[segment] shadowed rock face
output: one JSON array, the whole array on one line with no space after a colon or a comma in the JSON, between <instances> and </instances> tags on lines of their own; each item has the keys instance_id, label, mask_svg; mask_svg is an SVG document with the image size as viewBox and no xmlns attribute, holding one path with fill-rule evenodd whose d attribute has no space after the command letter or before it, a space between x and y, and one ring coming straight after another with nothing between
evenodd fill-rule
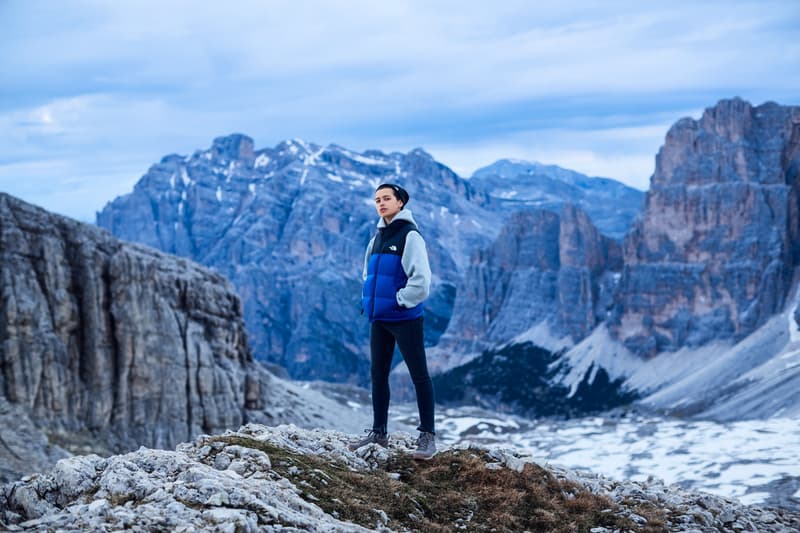
<instances>
[{"instance_id":1,"label":"shadowed rock face","mask_svg":"<svg viewBox=\"0 0 800 533\"><path fill-rule=\"evenodd\" d=\"M143 246L120 242L105 231L45 211L0 193L0 393L7 407L1 411L29 417L32 423L50 433L97 444L95 449L124 450L142 445L167 449L196 435L234 427L253 419L264 420L257 412L266 406L268 374L252 361L241 314L241 304L230 283L221 276L187 260L169 256ZM3 425L4 454L23 459L28 448L12 436L16 425Z\"/></svg>"},{"instance_id":2,"label":"shadowed rock face","mask_svg":"<svg viewBox=\"0 0 800 533\"><path fill-rule=\"evenodd\" d=\"M569 204L562 207L560 214L545 210L522 211L514 214L491 246L475 254L461 286L450 325L435 352L437 356L435 366L450 367L460 364L459 355L479 352L509 341L538 324L544 324L550 336L568 343L575 342L585 337L605 315L605 310L611 303L610 295L613 284L613 272L620 269L620 251L616 242L600 234L583 211ZM540 335L536 342L543 343Z\"/></svg>"},{"instance_id":3,"label":"shadowed rock face","mask_svg":"<svg viewBox=\"0 0 800 533\"><path fill-rule=\"evenodd\" d=\"M671 128L657 157L656 170L647 194L644 211L625 239L623 251L625 265L619 287L617 305L610 324L610 331L636 354L649 355L686 346L699 346L713 339L743 339L783 307L790 287L793 269L797 263L798 230L797 197L800 154L800 108L769 103L756 107L738 99L724 101L706 111L700 120L682 119Z\"/></svg>"}]
</instances>

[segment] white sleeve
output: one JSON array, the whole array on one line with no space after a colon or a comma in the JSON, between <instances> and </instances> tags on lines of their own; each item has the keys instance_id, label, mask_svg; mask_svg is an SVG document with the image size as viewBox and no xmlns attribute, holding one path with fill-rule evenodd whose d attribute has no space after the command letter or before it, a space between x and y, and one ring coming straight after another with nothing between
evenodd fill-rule
<instances>
[{"instance_id":1,"label":"white sleeve","mask_svg":"<svg viewBox=\"0 0 800 533\"><path fill-rule=\"evenodd\" d=\"M400 306L409 308L417 305L428 297L430 288L431 274L425 242L419 232L411 231L407 235L401 263L408 280L406 286L397 292L397 302Z\"/></svg>"},{"instance_id":2,"label":"white sleeve","mask_svg":"<svg viewBox=\"0 0 800 533\"><path fill-rule=\"evenodd\" d=\"M375 238L375 236L373 236L368 245L365 254L363 270L362 277L362 281L366 280L367 276L369 259L370 259L371 252Z\"/></svg>"}]
</instances>

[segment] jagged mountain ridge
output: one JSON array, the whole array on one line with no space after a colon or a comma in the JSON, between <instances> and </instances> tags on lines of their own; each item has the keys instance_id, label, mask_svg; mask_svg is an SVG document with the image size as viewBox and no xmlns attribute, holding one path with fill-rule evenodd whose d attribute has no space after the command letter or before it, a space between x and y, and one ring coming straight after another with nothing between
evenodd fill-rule
<instances>
[{"instance_id":1,"label":"jagged mountain ridge","mask_svg":"<svg viewBox=\"0 0 800 533\"><path fill-rule=\"evenodd\" d=\"M603 322L613 304L613 291L621 269L621 251L616 241L601 234L582 210L566 203L558 212L542 209L525 210L514 213L491 246L476 252L461 284L450 324L439 344L432 351L432 367L442 369L457 366L483 352L512 341L520 342L531 341L553 353L566 348L586 337L598 323Z\"/></svg>"},{"instance_id":2,"label":"jagged mountain ridge","mask_svg":"<svg viewBox=\"0 0 800 533\"><path fill-rule=\"evenodd\" d=\"M756 107L736 98L707 109L700 120L682 119L671 128L662 147L644 209L622 244L621 270L602 271L611 282L604 318L598 312L594 330L574 337L575 347L554 339L549 330L538 328L510 342L532 341L553 351L568 348L561 361L564 369L553 384L569 386L573 391L601 368L614 380L623 380L622 389L642 395L642 404L680 414L727 420L797 415L800 410L798 352L797 287L798 169L800 165L800 108L767 103ZM489 280L512 279L525 273L518 265L506 264L467 279L464 294L477 293ZM510 300L486 298L472 303L480 310L489 305L507 307L514 318L525 311ZM520 234L530 225L511 219L500 235ZM518 253L525 241L506 239L511 254ZM457 330L446 332L442 339L459 338ZM456 365L475 356L467 354ZM453 318L451 328L462 322ZM504 246L500 238L492 246ZM462 302L456 301L456 316Z\"/></svg>"},{"instance_id":3,"label":"jagged mountain ridge","mask_svg":"<svg viewBox=\"0 0 800 533\"><path fill-rule=\"evenodd\" d=\"M253 140L240 134L216 139L211 149L187 157L169 156L150 169L131 193L112 201L98 216L98 224L121 238L140 241L212 266L233 281L242 297L252 346L257 356L285 367L294 378L365 382L367 374L366 323L360 316L360 287L364 248L374 230L377 219L372 206L374 189L383 181L401 182L415 193L409 205L427 241L430 258L436 274L427 307L426 336L433 343L447 326L461 266L467 261L466 250L486 241L495 230L493 218L480 211L481 198L476 197L467 183L420 149L405 154L370 151L360 155L334 145L323 147L298 141L283 142L274 149L253 150Z\"/></svg>"},{"instance_id":4,"label":"jagged mountain ridge","mask_svg":"<svg viewBox=\"0 0 800 533\"><path fill-rule=\"evenodd\" d=\"M501 213L509 214L527 208L542 208L558 211L565 204L575 205L587 213L596 227L605 235L620 241L641 209L644 193L610 178L592 177L558 166L520 160L502 159L494 163L476 170L469 179L470 185L494 199L492 206Z\"/></svg>"},{"instance_id":5,"label":"jagged mountain ridge","mask_svg":"<svg viewBox=\"0 0 800 533\"><path fill-rule=\"evenodd\" d=\"M297 140L284 142L272 149L254 150L253 140L241 134L215 139L212 148L186 157L168 156L148 171L131 193L109 203L98 215L98 224L124 239L134 240L192 258L217 269L235 283L244 302L244 312L256 356L286 367L292 377L367 382L366 323L359 317L362 250L373 231L377 219L372 206L372 195L377 184L387 181L399 182L412 192L410 206L426 239L434 275L431 298L426 302L426 340L435 345L450 320L457 291L473 251L484 247L496 236L505 214L498 201L477 190L422 150L388 154L373 150L359 154L335 145L323 147Z\"/></svg>"}]
</instances>

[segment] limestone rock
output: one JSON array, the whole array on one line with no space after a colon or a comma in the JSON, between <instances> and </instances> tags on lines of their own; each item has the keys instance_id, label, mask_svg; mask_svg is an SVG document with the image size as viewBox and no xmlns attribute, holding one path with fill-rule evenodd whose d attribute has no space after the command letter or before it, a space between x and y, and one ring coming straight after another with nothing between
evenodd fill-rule
<instances>
[{"instance_id":1,"label":"limestone rock","mask_svg":"<svg viewBox=\"0 0 800 533\"><path fill-rule=\"evenodd\" d=\"M781 310L787 298L798 256L798 197L800 158L800 107L785 107L770 102L757 107L739 99L725 100L706 110L700 120L682 119L671 128L659 153L643 213L626 237L623 249L624 267L610 329L632 352L648 356L686 346L699 346L716 339L741 340Z\"/></svg>"}]
</instances>

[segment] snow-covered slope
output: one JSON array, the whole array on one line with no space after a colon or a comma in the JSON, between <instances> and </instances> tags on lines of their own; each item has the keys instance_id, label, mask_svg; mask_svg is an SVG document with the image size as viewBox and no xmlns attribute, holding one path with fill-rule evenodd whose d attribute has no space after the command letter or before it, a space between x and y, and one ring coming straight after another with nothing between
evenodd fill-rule
<instances>
[{"instance_id":1,"label":"snow-covered slope","mask_svg":"<svg viewBox=\"0 0 800 533\"><path fill-rule=\"evenodd\" d=\"M739 343L716 341L697 348L683 348L674 352L663 352L649 359L634 356L618 341L613 340L603 325L563 355L561 359L565 369L557 381L574 389L592 368L603 367L612 379L623 379L625 387L642 395L641 405L677 414L721 420L736 420L754 418L787 417L800 418L800 330L795 319L797 291L794 297L783 313L777 315Z\"/></svg>"}]
</instances>

